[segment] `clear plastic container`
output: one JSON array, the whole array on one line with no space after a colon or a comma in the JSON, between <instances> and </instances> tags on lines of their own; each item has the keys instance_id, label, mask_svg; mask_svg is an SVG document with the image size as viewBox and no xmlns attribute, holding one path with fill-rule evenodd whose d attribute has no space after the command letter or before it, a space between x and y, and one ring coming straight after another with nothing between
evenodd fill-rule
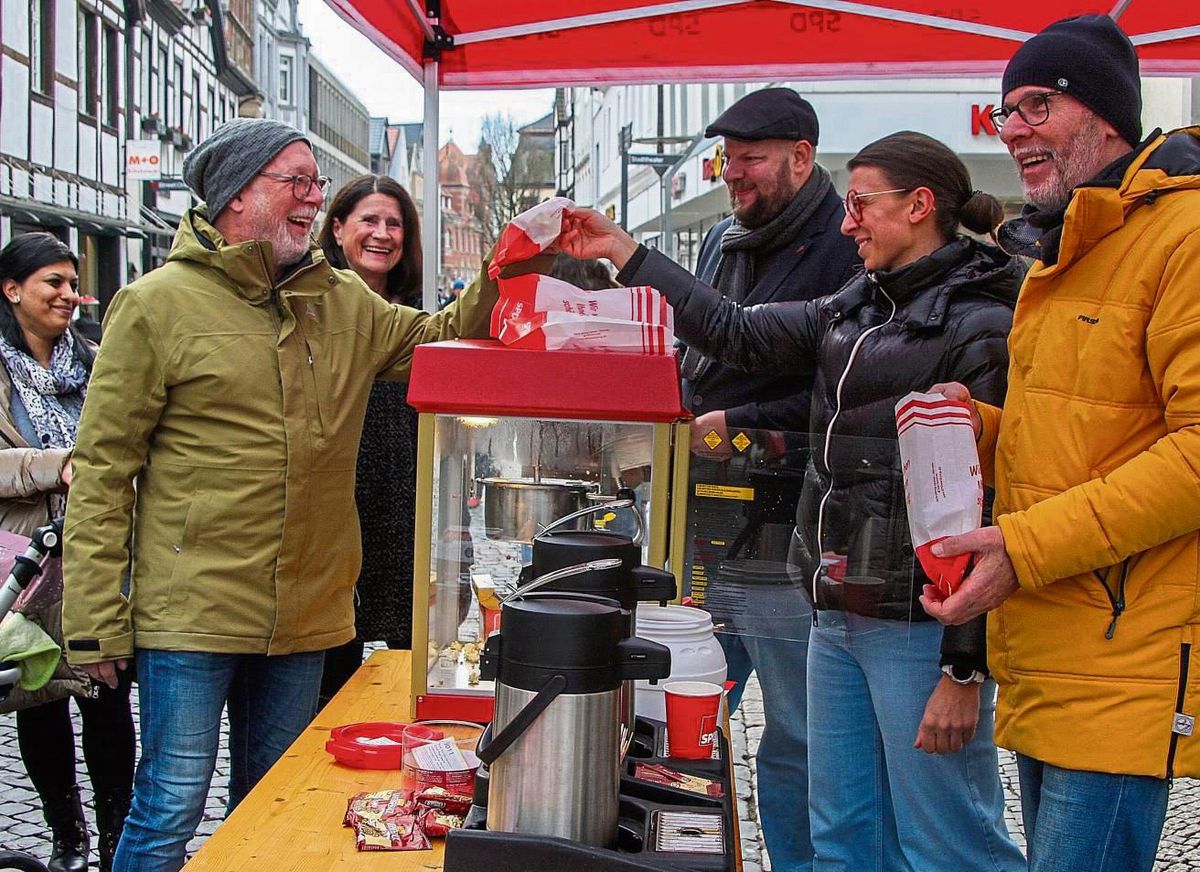
<instances>
[{"instance_id":1,"label":"clear plastic container","mask_svg":"<svg viewBox=\"0 0 1200 872\"><path fill-rule=\"evenodd\" d=\"M475 773L479 763L475 750L484 728L478 724L462 721L419 721L408 726L402 739L401 780L402 787L419 791L438 786L454 794L470 796L473 792ZM447 740L453 741L453 748L446 745Z\"/></svg>"}]
</instances>

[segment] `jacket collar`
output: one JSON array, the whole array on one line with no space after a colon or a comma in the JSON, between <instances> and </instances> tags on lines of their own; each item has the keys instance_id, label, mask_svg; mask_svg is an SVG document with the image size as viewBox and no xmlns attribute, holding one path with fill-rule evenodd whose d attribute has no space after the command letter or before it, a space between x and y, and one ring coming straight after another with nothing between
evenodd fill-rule
<instances>
[{"instance_id":1,"label":"jacket collar","mask_svg":"<svg viewBox=\"0 0 1200 872\"><path fill-rule=\"evenodd\" d=\"M274 256L271 242L252 240L236 244L227 243L221 234L207 219L205 207L197 207L189 210L180 223L168 261L184 261L204 266L222 273L239 295L254 305L263 305L270 301L273 295L290 296L294 295L321 296L336 285L338 280L319 246L313 241L304 257L278 282L274 275Z\"/></svg>"},{"instance_id":2,"label":"jacket collar","mask_svg":"<svg viewBox=\"0 0 1200 872\"><path fill-rule=\"evenodd\" d=\"M1011 307L1015 303L1023 271L1018 261L993 246L982 244L968 237L960 236L926 256L896 270L861 274L837 293L827 298L823 307L833 317L839 317L876 300L881 290L897 305L896 319L910 329L941 328L945 323L950 302L959 291L969 288L1005 302Z\"/></svg>"},{"instance_id":3,"label":"jacket collar","mask_svg":"<svg viewBox=\"0 0 1200 872\"><path fill-rule=\"evenodd\" d=\"M1163 134L1160 130L1154 131L1139 147L1107 167L1092 181L1075 189L1063 217L1057 259L1053 262L1040 264L1035 271L1042 276L1065 268L1085 254L1101 240L1124 224L1129 215L1163 194L1181 190L1200 189L1200 127L1189 127Z\"/></svg>"}]
</instances>

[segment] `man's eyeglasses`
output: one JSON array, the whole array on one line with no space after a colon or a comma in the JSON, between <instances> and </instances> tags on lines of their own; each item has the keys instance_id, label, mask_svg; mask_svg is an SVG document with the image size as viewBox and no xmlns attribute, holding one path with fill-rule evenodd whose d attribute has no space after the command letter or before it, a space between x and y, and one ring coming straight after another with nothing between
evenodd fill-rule
<instances>
[{"instance_id":1,"label":"man's eyeglasses","mask_svg":"<svg viewBox=\"0 0 1200 872\"><path fill-rule=\"evenodd\" d=\"M1002 128L1013 114L1018 114L1028 126L1039 126L1048 120L1050 113L1049 99L1053 97L1061 96L1062 92L1056 91L1049 91L1040 93L1030 94L1011 106L1002 106L990 112L990 116L997 129Z\"/></svg>"},{"instance_id":2,"label":"man's eyeglasses","mask_svg":"<svg viewBox=\"0 0 1200 872\"><path fill-rule=\"evenodd\" d=\"M282 181L289 181L292 185L292 191L295 199L302 201L308 197L314 185L318 187L322 194L326 192L331 182L331 178L327 176L298 175L260 171L258 175Z\"/></svg>"},{"instance_id":3,"label":"man's eyeglasses","mask_svg":"<svg viewBox=\"0 0 1200 872\"><path fill-rule=\"evenodd\" d=\"M848 190L844 200L844 206L847 213L856 222L862 220L862 205L864 200L886 194L905 193L912 189L906 188L897 188L888 190L869 192L859 192L853 189Z\"/></svg>"}]
</instances>

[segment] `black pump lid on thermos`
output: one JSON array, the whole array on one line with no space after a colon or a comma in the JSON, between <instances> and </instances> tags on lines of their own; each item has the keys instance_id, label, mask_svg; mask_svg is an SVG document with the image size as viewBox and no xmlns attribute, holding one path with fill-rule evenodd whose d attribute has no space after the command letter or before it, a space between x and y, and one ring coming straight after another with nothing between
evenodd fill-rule
<instances>
[{"instance_id":1,"label":"black pump lid on thermos","mask_svg":"<svg viewBox=\"0 0 1200 872\"><path fill-rule=\"evenodd\" d=\"M625 609L635 609L638 602L656 601L665 602L675 597L677 589L673 575L663 570L641 565L641 548L627 535L600 530L553 530L541 534L533 539L531 575L535 577L575 564L603 559L617 559L622 562L616 567L561 579L545 589L595 594L616 599Z\"/></svg>"},{"instance_id":2,"label":"black pump lid on thermos","mask_svg":"<svg viewBox=\"0 0 1200 872\"><path fill-rule=\"evenodd\" d=\"M670 649L647 640L627 636L629 615L616 601L602 597L562 592L541 592L505 602L502 608L501 631L489 637L480 661L482 678L497 680L510 687L538 691L556 674L567 680L562 692L576 694L602 692L617 689L623 680L667 678L670 671Z\"/></svg>"}]
</instances>

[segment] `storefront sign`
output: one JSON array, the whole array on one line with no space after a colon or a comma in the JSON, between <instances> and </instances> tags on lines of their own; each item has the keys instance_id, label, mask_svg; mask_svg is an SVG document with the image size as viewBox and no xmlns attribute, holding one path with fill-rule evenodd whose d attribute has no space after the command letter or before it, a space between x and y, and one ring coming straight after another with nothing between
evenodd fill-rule
<instances>
[{"instance_id":1,"label":"storefront sign","mask_svg":"<svg viewBox=\"0 0 1200 872\"><path fill-rule=\"evenodd\" d=\"M155 180L161 178L161 143L155 139L139 140L141 139L126 140L126 178L133 180Z\"/></svg>"},{"instance_id":2,"label":"storefront sign","mask_svg":"<svg viewBox=\"0 0 1200 872\"><path fill-rule=\"evenodd\" d=\"M165 193L190 190L187 185L181 177L175 176L169 176L160 178L153 186L156 191Z\"/></svg>"},{"instance_id":3,"label":"storefront sign","mask_svg":"<svg viewBox=\"0 0 1200 872\"><path fill-rule=\"evenodd\" d=\"M985 135L993 137L998 136L998 131L990 114L995 108L994 104L987 104L982 106L978 104L971 104L971 132L972 136Z\"/></svg>"},{"instance_id":4,"label":"storefront sign","mask_svg":"<svg viewBox=\"0 0 1200 872\"><path fill-rule=\"evenodd\" d=\"M720 181L725 167L726 162L723 145L718 144L715 148L711 157L703 159L702 166L702 178L707 181L713 182Z\"/></svg>"}]
</instances>

